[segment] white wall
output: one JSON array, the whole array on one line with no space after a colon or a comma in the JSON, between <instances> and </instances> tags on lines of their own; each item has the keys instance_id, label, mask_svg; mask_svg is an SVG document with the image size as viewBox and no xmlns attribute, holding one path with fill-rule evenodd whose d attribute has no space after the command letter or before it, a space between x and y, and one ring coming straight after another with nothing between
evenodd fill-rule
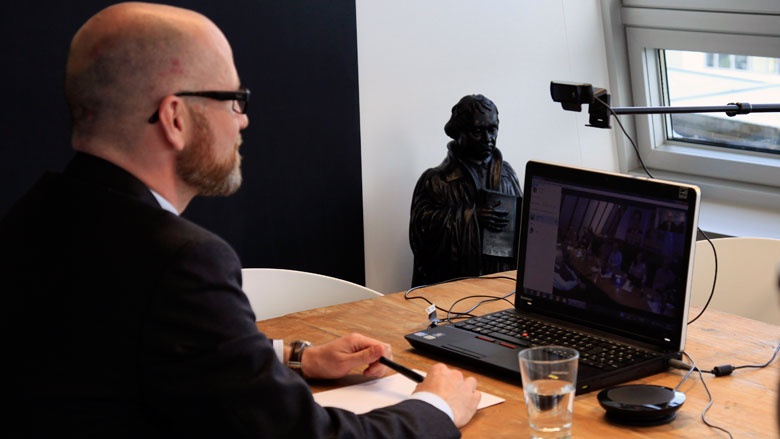
<instances>
[{"instance_id":1,"label":"white wall","mask_svg":"<svg viewBox=\"0 0 780 439\"><path fill-rule=\"evenodd\" d=\"M446 143L450 140L442 131L452 107L463 95L479 93L493 100L499 109L500 129L497 144L522 181L526 160L537 159L613 171L619 169L613 131L586 127L587 113L564 112L549 96L549 81L587 82L610 89L607 68L600 2L593 0L356 0L366 264L366 283L368 287L387 293L404 290L410 286L413 257L408 240L409 212L412 192L417 179L425 169L438 165L446 155Z\"/></svg>"}]
</instances>

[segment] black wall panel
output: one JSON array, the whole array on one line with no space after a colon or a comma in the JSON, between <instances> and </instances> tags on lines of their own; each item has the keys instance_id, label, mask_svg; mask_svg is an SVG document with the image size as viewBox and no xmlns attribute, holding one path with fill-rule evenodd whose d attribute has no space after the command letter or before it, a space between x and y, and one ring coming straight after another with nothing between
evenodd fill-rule
<instances>
[{"instance_id":1,"label":"black wall panel","mask_svg":"<svg viewBox=\"0 0 780 439\"><path fill-rule=\"evenodd\" d=\"M183 215L223 236L236 248L245 266L292 268L336 276L362 284L365 280L363 238L357 56L354 0L216 1L194 0L164 2L194 9L210 17L223 30L233 47L236 64L243 83L253 91L249 127L244 131L242 151L245 182L238 194L228 198L196 198ZM4 88L0 113L0 215L46 170L60 170L72 154L69 142L69 123L61 86L67 47L74 32L91 14L113 2L94 0L65 1L51 0L40 2L5 2L0 8L0 52L3 56L0 83Z\"/></svg>"}]
</instances>

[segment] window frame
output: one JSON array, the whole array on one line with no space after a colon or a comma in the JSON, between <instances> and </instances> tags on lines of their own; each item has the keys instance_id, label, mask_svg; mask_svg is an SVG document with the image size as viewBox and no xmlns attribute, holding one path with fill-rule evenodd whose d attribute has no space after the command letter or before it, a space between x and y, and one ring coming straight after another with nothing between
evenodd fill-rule
<instances>
[{"instance_id":1,"label":"window frame","mask_svg":"<svg viewBox=\"0 0 780 439\"><path fill-rule=\"evenodd\" d=\"M613 106L663 106L658 50L664 49L751 55L780 58L780 4L761 0L741 2L740 11L723 12L734 5L724 1L708 0L706 4L695 0L624 0L619 14L615 14L624 30L628 81L631 93L619 93L621 99L613 100ZM719 191L708 191L712 195L745 203L744 190L749 187L762 195L747 202L766 205L780 200L780 158L777 154L745 151L666 140L665 115L633 115L635 135L643 160L648 166L666 176L697 184L725 188ZM621 164L629 170L635 170L635 162L627 151ZM626 84L616 84L618 90ZM777 102L749 102L755 104Z\"/></svg>"}]
</instances>

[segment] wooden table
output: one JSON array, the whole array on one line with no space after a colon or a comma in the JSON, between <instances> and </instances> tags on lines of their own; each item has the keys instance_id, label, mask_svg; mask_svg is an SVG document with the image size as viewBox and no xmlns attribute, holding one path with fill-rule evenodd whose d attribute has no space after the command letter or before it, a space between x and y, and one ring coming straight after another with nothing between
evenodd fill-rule
<instances>
[{"instance_id":1,"label":"wooden table","mask_svg":"<svg viewBox=\"0 0 780 439\"><path fill-rule=\"evenodd\" d=\"M426 371L435 361L414 351L402 336L427 326L426 302L419 300L405 300L403 292L372 299L301 312L256 323L258 328L272 338L282 338L288 341L298 338L307 339L317 344L351 332L356 332L391 343L396 361L413 368ZM749 368L736 370L731 376L715 377L711 374L703 374L715 401L706 417L712 423L730 431L735 438L778 438L777 404L780 375L780 359L762 369ZM730 364L735 366L761 364L769 360L780 339L780 327L708 309L702 317L689 326L686 350L703 370L710 370L717 365ZM702 422L701 415L709 400L698 374L694 374L679 388L687 398L674 421L665 425L649 427L624 427L608 423L596 398L598 391L577 396L574 405L573 436L577 438L726 438L727 434L709 427ZM505 398L506 402L479 411L474 418L462 431L465 438L527 437L528 429L526 411L518 376L516 384L478 373L464 366L464 374L477 377L480 390ZM506 279L472 279L414 291L411 296L424 296L446 309L458 299L472 294L503 295L514 290L514 281ZM685 371L672 370L636 381L675 388L679 383ZM311 383L314 392L362 381L363 376L355 375L335 382ZM509 307L506 301L495 301L481 306L473 313L481 314ZM456 310L463 310L476 303L479 299L464 301ZM698 314L698 308L691 308L691 316Z\"/></svg>"}]
</instances>

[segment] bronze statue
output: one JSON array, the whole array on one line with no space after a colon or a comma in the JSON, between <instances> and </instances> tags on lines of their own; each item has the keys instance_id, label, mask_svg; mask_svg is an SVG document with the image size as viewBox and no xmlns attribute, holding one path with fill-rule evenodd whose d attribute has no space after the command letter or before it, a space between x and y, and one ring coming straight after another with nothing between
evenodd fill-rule
<instances>
[{"instance_id":1,"label":"bronze statue","mask_svg":"<svg viewBox=\"0 0 780 439\"><path fill-rule=\"evenodd\" d=\"M412 199L410 225L410 243L414 256L413 286L424 285L464 276L474 276L516 269L517 221L522 193L518 177L510 165L504 161L496 145L499 122L497 108L491 100L481 95L469 95L462 98L452 109L451 117L444 127L445 132L452 140L447 144L448 155L440 165L425 171L417 182Z\"/></svg>"}]
</instances>

